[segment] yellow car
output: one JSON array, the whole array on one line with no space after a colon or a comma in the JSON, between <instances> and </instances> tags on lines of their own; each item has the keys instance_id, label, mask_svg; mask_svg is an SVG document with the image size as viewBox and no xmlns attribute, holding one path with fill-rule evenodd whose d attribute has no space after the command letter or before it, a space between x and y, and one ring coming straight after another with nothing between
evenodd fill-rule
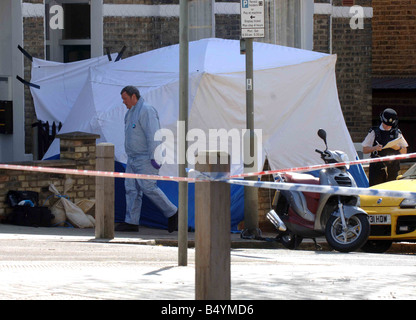
<instances>
[{"instance_id":1,"label":"yellow car","mask_svg":"<svg viewBox=\"0 0 416 320\"><path fill-rule=\"evenodd\" d=\"M361 204L361 208L368 213L371 227L369 239L365 245L361 249L366 252L379 253L385 252L389 249L393 242L416 242L416 199L409 199L388 197L366 196L360 196ZM378 189L397 190L416 192L416 163L396 180L376 185L370 188Z\"/></svg>"}]
</instances>

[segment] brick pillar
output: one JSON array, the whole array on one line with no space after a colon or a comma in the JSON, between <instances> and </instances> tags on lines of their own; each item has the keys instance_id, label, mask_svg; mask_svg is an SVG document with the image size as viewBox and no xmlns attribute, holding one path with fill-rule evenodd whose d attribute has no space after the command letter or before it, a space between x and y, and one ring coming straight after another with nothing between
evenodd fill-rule
<instances>
[{"instance_id":1,"label":"brick pillar","mask_svg":"<svg viewBox=\"0 0 416 320\"><path fill-rule=\"evenodd\" d=\"M96 139L100 138L100 135L81 132L73 132L69 133L59 134L56 137L60 139L60 160L70 160L75 161L75 167L79 170L95 170L96 164ZM73 191L76 192L76 198L83 199L95 199L95 176L74 176L71 178L75 180Z\"/></svg>"},{"instance_id":2,"label":"brick pillar","mask_svg":"<svg viewBox=\"0 0 416 320\"><path fill-rule=\"evenodd\" d=\"M59 134L56 137L60 139L60 160L75 160L77 163L77 169L91 170L95 170L96 148L96 139L100 138L100 135L81 132L73 132L69 133Z\"/></svg>"}]
</instances>

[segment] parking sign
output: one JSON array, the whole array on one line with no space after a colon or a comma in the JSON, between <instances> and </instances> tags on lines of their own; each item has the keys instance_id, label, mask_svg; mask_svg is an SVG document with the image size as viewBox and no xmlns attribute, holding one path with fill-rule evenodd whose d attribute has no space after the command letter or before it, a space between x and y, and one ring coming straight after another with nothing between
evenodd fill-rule
<instances>
[{"instance_id":1,"label":"parking sign","mask_svg":"<svg viewBox=\"0 0 416 320\"><path fill-rule=\"evenodd\" d=\"M264 0L241 0L241 38L251 38L264 37Z\"/></svg>"}]
</instances>

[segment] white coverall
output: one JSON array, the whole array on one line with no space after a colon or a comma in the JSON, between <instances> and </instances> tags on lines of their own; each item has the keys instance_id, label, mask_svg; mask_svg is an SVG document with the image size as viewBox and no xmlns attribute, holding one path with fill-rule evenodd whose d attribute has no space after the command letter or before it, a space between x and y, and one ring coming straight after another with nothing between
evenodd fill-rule
<instances>
[{"instance_id":1,"label":"white coverall","mask_svg":"<svg viewBox=\"0 0 416 320\"><path fill-rule=\"evenodd\" d=\"M146 174L157 175L159 170L153 167L150 160L154 158L154 151L160 142L153 139L156 132L160 127L158 114L154 107L144 102L144 98L140 97L136 105L126 112L125 119L125 150L128 158L127 160L126 173ZM130 224L139 225L143 193L159 208L166 218L173 216L177 211L177 207L171 202L157 185L157 180L133 179L125 179L126 201L126 211L125 222Z\"/></svg>"}]
</instances>

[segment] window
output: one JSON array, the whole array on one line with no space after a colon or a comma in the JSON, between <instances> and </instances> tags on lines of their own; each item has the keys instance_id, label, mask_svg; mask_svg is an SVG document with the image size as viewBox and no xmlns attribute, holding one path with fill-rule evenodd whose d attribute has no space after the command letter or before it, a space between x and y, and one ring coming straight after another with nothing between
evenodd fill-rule
<instances>
[{"instance_id":1,"label":"window","mask_svg":"<svg viewBox=\"0 0 416 320\"><path fill-rule=\"evenodd\" d=\"M262 41L277 44L292 47L312 50L313 44L313 24L314 0L265 0L265 37Z\"/></svg>"},{"instance_id":2,"label":"window","mask_svg":"<svg viewBox=\"0 0 416 320\"><path fill-rule=\"evenodd\" d=\"M72 62L87 59L91 57L91 8L89 1L79 0L46 0L45 9L46 43L46 59L61 62ZM50 13L50 9L56 4L63 10ZM61 26L52 25L51 23L56 23L57 19L64 19Z\"/></svg>"}]
</instances>

